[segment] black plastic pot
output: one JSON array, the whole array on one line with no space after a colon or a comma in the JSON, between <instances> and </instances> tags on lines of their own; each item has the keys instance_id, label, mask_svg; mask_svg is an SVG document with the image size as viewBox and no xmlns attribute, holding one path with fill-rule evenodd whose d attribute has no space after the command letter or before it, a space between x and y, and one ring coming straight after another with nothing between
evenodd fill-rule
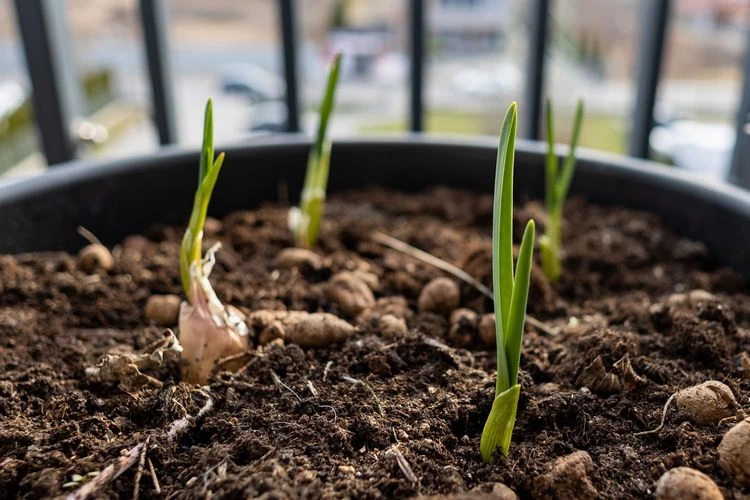
<instances>
[{"instance_id":1,"label":"black plastic pot","mask_svg":"<svg viewBox=\"0 0 750 500\"><path fill-rule=\"evenodd\" d=\"M0 188L0 253L66 249L73 252L85 243L75 230L79 224L91 230L107 244L115 243L127 235L139 233L156 222L185 223L197 180L198 152L171 149L155 155L108 162L79 163L61 167L39 177ZM719 260L750 277L750 194L731 186L715 184L648 162L581 151L571 191L597 203L621 205L646 210L662 216L666 223L683 235L705 242ZM415 191L438 184L459 187L490 193L493 185L497 141L488 139L448 140L417 136L393 139L339 141L334 144L329 192L377 184L402 191ZM303 177L310 142L298 136L276 136L251 144L224 148L228 156L209 211L218 216L236 209L253 207L264 201L277 200L285 190L295 202ZM517 148L515 191L518 198L542 197L545 145L520 141Z\"/></svg>"}]
</instances>

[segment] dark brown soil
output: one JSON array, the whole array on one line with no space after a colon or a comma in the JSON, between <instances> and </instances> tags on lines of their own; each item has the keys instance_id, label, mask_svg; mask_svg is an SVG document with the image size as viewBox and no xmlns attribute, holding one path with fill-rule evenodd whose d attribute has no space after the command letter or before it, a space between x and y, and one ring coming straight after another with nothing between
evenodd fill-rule
<instances>
[{"instance_id":1,"label":"dark brown soil","mask_svg":"<svg viewBox=\"0 0 750 500\"><path fill-rule=\"evenodd\" d=\"M503 482L523 497L555 497L541 478L553 460L581 449L589 453L595 466L589 480L603 498L648 498L659 476L669 468L685 465L707 472L730 498L746 495L717 465L717 444L732 422L698 426L673 407L660 433L635 435L658 425L665 402L674 391L714 378L726 382L745 408L750 387L735 359L750 346L750 296L741 278L715 265L702 244L680 238L649 214L570 201L566 209L564 279L552 287L535 266L528 312L555 331L547 334L527 325L521 371L522 395L509 459L488 466L479 459L479 438L493 399L495 350L482 344L471 320L451 335L448 317L416 311L420 289L443 272L371 241L370 233L377 229L459 265L489 285L492 198L438 188L418 196L371 190L331 198L317 253L324 259L322 268L278 269L273 260L281 249L291 246L285 207L273 206L228 215L205 242L223 242L212 279L220 299L245 311L280 309L332 312L359 326L357 336L341 344L307 350L291 344L252 349L246 367L236 374L218 373L207 391L178 382L178 363L172 359L147 373L163 383L139 387L87 378L83 373L109 352L138 350L159 339L164 329L146 324L142 310L150 294L181 293L177 264L181 228L158 228L143 237L130 237L113 249L115 269L103 275L79 272L75 255L52 253L0 257L0 498L58 496L74 490L62 486L74 476L101 470L118 459L121 452L149 439L148 457L162 492L157 494L147 464L138 484L141 498L229 498L408 497L419 494L491 491L493 483ZM378 275L375 298L404 297L406 309L393 298L389 309L407 318L408 332L395 337L382 335L376 314L348 318L326 299L325 284L336 272L360 268ZM136 480L136 465L100 490L98 497L132 497ZM197 413L210 396L215 407L172 442L164 436L172 421ZM463 283L461 305L478 313L492 312L491 302ZM531 216L543 227L543 210L534 202L516 208L517 230ZM689 300L681 295L697 289L709 292ZM635 375L622 367L630 360Z\"/></svg>"}]
</instances>

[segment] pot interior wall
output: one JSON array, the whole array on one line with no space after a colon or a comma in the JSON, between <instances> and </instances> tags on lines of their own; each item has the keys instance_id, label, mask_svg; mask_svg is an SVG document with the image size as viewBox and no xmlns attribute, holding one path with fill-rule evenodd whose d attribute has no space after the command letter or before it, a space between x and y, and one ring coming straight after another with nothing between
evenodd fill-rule
<instances>
[{"instance_id":1,"label":"pot interior wall","mask_svg":"<svg viewBox=\"0 0 750 500\"><path fill-rule=\"evenodd\" d=\"M198 151L170 151L154 156L93 164L84 163L58 168L42 177L0 187L0 253L52 250L76 251L86 242L75 232L78 225L88 228L108 245L130 234L140 233L156 222L183 224L187 219L197 178ZM667 224L685 236L703 241L723 264L730 265L750 278L750 195L729 186L708 184L660 166L641 161L581 153L571 191L599 203L620 205L649 211L661 215ZM404 191L416 191L438 184L490 193L493 189L496 149L495 141L477 139L458 143L413 136L405 139L336 142L333 151L329 192L376 185ZM209 211L217 217L236 209L251 208L264 201L279 200L286 192L294 203L301 188L309 142L293 135L257 144L226 148L227 158ZM517 198L541 198L543 193L544 151L542 144L520 142L517 149L515 190Z\"/></svg>"}]
</instances>

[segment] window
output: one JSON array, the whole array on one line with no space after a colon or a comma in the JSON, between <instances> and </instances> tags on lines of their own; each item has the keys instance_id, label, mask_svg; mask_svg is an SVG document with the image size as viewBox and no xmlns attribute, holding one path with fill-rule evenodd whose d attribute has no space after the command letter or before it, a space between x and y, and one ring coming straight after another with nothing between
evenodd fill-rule
<instances>
[{"instance_id":1,"label":"window","mask_svg":"<svg viewBox=\"0 0 750 500\"><path fill-rule=\"evenodd\" d=\"M742 82L742 65L750 28L750 0L678 0L673 2L665 49L665 62L659 87L655 117L657 124L649 139L653 157L711 178L726 179L736 138L736 121Z\"/></svg>"},{"instance_id":2,"label":"window","mask_svg":"<svg viewBox=\"0 0 750 500\"><path fill-rule=\"evenodd\" d=\"M427 4L426 19L427 33L426 102L425 129L430 132L498 135L504 110L514 99L523 107L524 75L528 42L528 26L525 22L527 2L520 0L484 0L480 1L446 1Z\"/></svg>"},{"instance_id":3,"label":"window","mask_svg":"<svg viewBox=\"0 0 750 500\"><path fill-rule=\"evenodd\" d=\"M158 145L156 133L150 118L151 93L145 68L144 48L137 0L125 0L117 2L104 2L93 0L67 0L66 12L74 61L70 62L80 84L76 122L73 126L79 157L108 157L127 156L156 149Z\"/></svg>"},{"instance_id":4,"label":"window","mask_svg":"<svg viewBox=\"0 0 750 500\"><path fill-rule=\"evenodd\" d=\"M283 79L280 54L278 9L276 1L246 1L216 0L209 2L197 2L189 0L171 0L169 4L169 25L171 60L176 93L174 102L180 143L196 146L202 141L203 116L205 101L212 96L214 107L214 132L218 144L244 139L259 134L284 130L286 121L285 84Z\"/></svg>"},{"instance_id":5,"label":"window","mask_svg":"<svg viewBox=\"0 0 750 500\"><path fill-rule=\"evenodd\" d=\"M546 77L546 93L552 100L555 113L555 138L557 143L569 143L577 98L584 98L586 109L580 141L581 146L625 154L634 104L637 43L639 26L637 21L642 3L634 0L561 0L553 3L554 8L551 14L550 37L548 41L548 65Z\"/></svg>"},{"instance_id":6,"label":"window","mask_svg":"<svg viewBox=\"0 0 750 500\"><path fill-rule=\"evenodd\" d=\"M0 175L27 175L42 171L46 166L44 155L40 154L34 115L32 110L30 85L26 76L24 56L15 22L16 18L11 0L0 0Z\"/></svg>"},{"instance_id":7,"label":"window","mask_svg":"<svg viewBox=\"0 0 750 500\"><path fill-rule=\"evenodd\" d=\"M299 48L300 86L302 109L302 125L310 134L317 123L317 108L321 99L329 64L335 52L342 51L343 57L335 110L330 126L330 134L338 136L377 132L401 132L407 129L407 82L409 77L408 44L408 3L401 0L382 0L371 2L301 0L296 3L298 28L301 33L301 43Z\"/></svg>"}]
</instances>

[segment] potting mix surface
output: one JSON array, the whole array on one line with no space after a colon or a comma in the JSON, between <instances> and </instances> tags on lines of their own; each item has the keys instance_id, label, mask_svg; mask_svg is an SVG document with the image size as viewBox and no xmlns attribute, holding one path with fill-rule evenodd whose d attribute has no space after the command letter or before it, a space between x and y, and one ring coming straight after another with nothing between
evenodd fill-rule
<instances>
[{"instance_id":1,"label":"potting mix surface","mask_svg":"<svg viewBox=\"0 0 750 500\"><path fill-rule=\"evenodd\" d=\"M252 348L235 363L236 372L219 371L205 388L179 382L179 358L170 351L135 370L128 362L105 376L100 363L154 350L167 328L148 324L143 313L152 294L183 294L177 265L183 227L157 227L141 236L130 236L113 248L114 268L108 272L87 274L79 269L77 256L56 252L0 256L0 498L42 498L72 493L112 468L120 476L95 484L93 497L152 498L373 498L444 494L509 498L503 483L522 498L643 498L651 495L660 476L671 467L688 466L705 472L729 499L749 494L719 467L717 447L724 433L743 416L701 426L670 404L662 429L658 428L667 399L678 390L712 379L726 382L742 407L747 405L750 371L750 294L740 276L715 264L704 244L681 238L650 214L571 200L565 208L563 277L557 285L546 282L536 253L527 313L544 326L527 324L521 359L521 397L509 456L490 466L479 458L479 440L495 394L495 349L480 334L480 323L493 303L474 288L432 266L373 240L376 231L399 239L458 266L490 287L491 281L492 196L439 188L417 195L374 189L331 196L315 252L280 261L279 252L292 246L285 205L273 204L208 223L204 245L222 242L211 280L220 299L248 315ZM320 347L301 347L283 336L260 334L258 311L330 312L357 328L345 340ZM419 295L429 282L444 276L460 288L459 313L449 300L420 306ZM545 214L538 201L517 205L515 216L516 244L527 219L534 217L541 236ZM341 283L341 272L356 284Z\"/></svg>"}]
</instances>

